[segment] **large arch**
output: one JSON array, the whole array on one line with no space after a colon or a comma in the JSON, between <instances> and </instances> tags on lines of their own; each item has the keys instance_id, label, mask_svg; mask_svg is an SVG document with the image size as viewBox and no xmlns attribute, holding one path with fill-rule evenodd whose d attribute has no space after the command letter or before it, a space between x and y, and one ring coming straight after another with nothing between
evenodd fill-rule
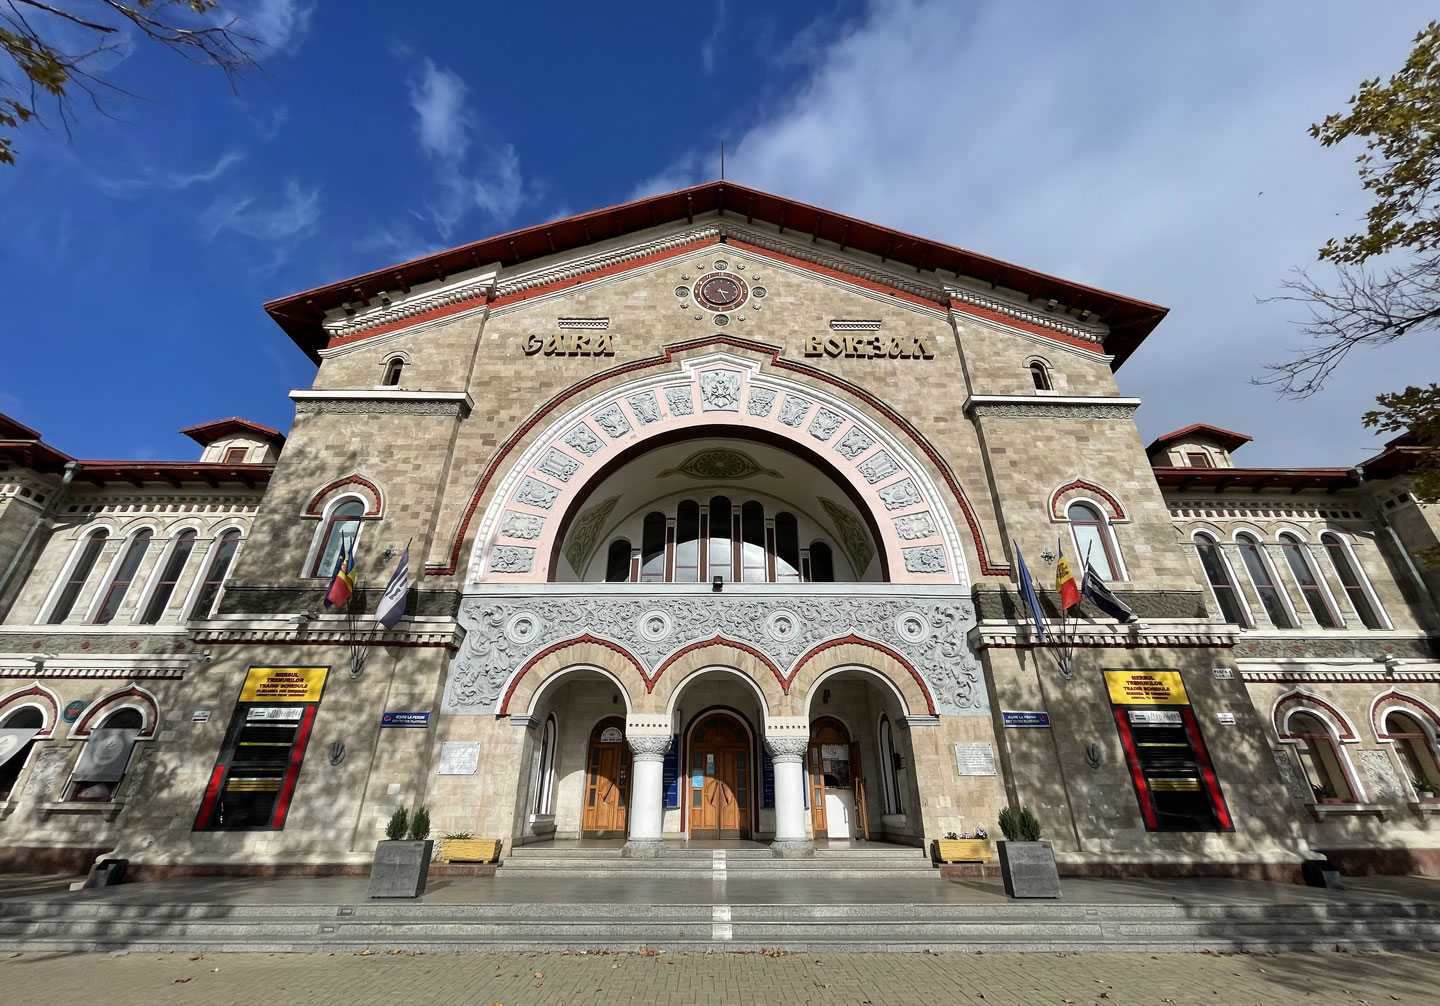
<instances>
[{"instance_id":1,"label":"large arch","mask_svg":"<svg viewBox=\"0 0 1440 1006\"><path fill-rule=\"evenodd\" d=\"M888 580L899 583L968 584L969 575L961 541L944 496L911 447L857 406L854 401L772 372L762 374L759 361L721 352L682 361L677 369L648 375L590 397L552 418L503 475L476 531L466 583L545 583L566 517L613 461L647 443L720 429L740 438L764 435L810 457L820 456L870 523L888 560ZM968 502L952 481L955 497L970 524L983 563L985 556Z\"/></svg>"},{"instance_id":2,"label":"large arch","mask_svg":"<svg viewBox=\"0 0 1440 1006\"><path fill-rule=\"evenodd\" d=\"M792 695L799 706L798 712L809 717L812 696L827 677L844 670L859 670L874 678L896 698L906 715L937 715L936 704L923 678L905 658L895 651L874 642L853 636L832 641L815 648L800 661L787 683L787 692Z\"/></svg>"}]
</instances>

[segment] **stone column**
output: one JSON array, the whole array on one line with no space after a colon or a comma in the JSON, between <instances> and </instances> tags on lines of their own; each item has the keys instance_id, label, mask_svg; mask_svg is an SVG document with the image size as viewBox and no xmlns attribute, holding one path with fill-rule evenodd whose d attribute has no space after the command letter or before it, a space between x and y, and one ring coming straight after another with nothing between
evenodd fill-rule
<instances>
[{"instance_id":1,"label":"stone column","mask_svg":"<svg viewBox=\"0 0 1440 1006\"><path fill-rule=\"evenodd\" d=\"M657 857L664 848L662 836L664 805L663 762L671 743L670 734L632 734L627 731L627 740L632 753L632 779L629 814L629 838L622 850L623 857Z\"/></svg>"},{"instance_id":2,"label":"stone column","mask_svg":"<svg viewBox=\"0 0 1440 1006\"><path fill-rule=\"evenodd\" d=\"M775 785L775 809L776 831L771 847L775 855L783 857L814 856L814 846L806 832L805 826L803 761L808 748L808 736L767 737L765 742L772 759Z\"/></svg>"}]
</instances>

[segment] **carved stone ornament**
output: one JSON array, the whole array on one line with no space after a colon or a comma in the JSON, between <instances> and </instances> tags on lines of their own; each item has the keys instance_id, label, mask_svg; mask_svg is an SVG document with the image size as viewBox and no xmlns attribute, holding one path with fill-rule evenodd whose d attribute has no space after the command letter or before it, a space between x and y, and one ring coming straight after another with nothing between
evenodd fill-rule
<instances>
[{"instance_id":1,"label":"carved stone ornament","mask_svg":"<svg viewBox=\"0 0 1440 1006\"><path fill-rule=\"evenodd\" d=\"M868 528L850 509L832 499L821 497L820 501L826 513L834 523L841 544L852 564L853 569L860 575L868 567L874 555L874 548Z\"/></svg>"},{"instance_id":2,"label":"carved stone ornament","mask_svg":"<svg viewBox=\"0 0 1440 1006\"><path fill-rule=\"evenodd\" d=\"M807 429L811 436L823 441L828 441L844 421L842 416L828 409L820 408Z\"/></svg>"},{"instance_id":3,"label":"carved stone ornament","mask_svg":"<svg viewBox=\"0 0 1440 1006\"><path fill-rule=\"evenodd\" d=\"M531 540L539 537L544 525L544 518L536 515L507 511L499 529L499 535L503 537Z\"/></svg>"},{"instance_id":4,"label":"carved stone ornament","mask_svg":"<svg viewBox=\"0 0 1440 1006\"><path fill-rule=\"evenodd\" d=\"M808 400L801 397L786 394L779 416L779 420L786 425L798 428L801 424L812 403Z\"/></svg>"},{"instance_id":5,"label":"carved stone ornament","mask_svg":"<svg viewBox=\"0 0 1440 1006\"><path fill-rule=\"evenodd\" d=\"M621 496L613 496L583 511L576 519L569 533L564 553L567 560L578 575L584 576L584 569L598 544L599 536L605 522L620 500Z\"/></svg>"},{"instance_id":6,"label":"carved stone ornament","mask_svg":"<svg viewBox=\"0 0 1440 1006\"><path fill-rule=\"evenodd\" d=\"M643 425L648 425L660 421L661 415L657 399L652 391L629 396L626 400L632 410Z\"/></svg>"},{"instance_id":7,"label":"carved stone ornament","mask_svg":"<svg viewBox=\"0 0 1440 1006\"><path fill-rule=\"evenodd\" d=\"M537 467L539 471L566 482L579 470L580 462L550 447Z\"/></svg>"},{"instance_id":8,"label":"carved stone ornament","mask_svg":"<svg viewBox=\"0 0 1440 1006\"><path fill-rule=\"evenodd\" d=\"M939 545L929 545L902 549L905 569L909 572L928 573L938 573L946 571L945 553Z\"/></svg>"},{"instance_id":9,"label":"carved stone ornament","mask_svg":"<svg viewBox=\"0 0 1440 1006\"><path fill-rule=\"evenodd\" d=\"M720 370L703 371L700 376L700 387L703 411L738 411L741 382L741 375L738 371Z\"/></svg>"},{"instance_id":10,"label":"carved stone ornament","mask_svg":"<svg viewBox=\"0 0 1440 1006\"><path fill-rule=\"evenodd\" d=\"M563 442L588 458L594 456L603 446L603 442L590 430L588 426L583 423L565 437Z\"/></svg>"},{"instance_id":11,"label":"carved stone ornament","mask_svg":"<svg viewBox=\"0 0 1440 1006\"><path fill-rule=\"evenodd\" d=\"M594 416L596 422L601 426L605 433L613 439L617 439L630 432L632 428L617 404L612 404Z\"/></svg>"},{"instance_id":12,"label":"carved stone ornament","mask_svg":"<svg viewBox=\"0 0 1440 1006\"><path fill-rule=\"evenodd\" d=\"M870 484L875 484L900 471L899 467L887 452L881 451L876 454L858 466L858 471Z\"/></svg>"},{"instance_id":13,"label":"carved stone ornament","mask_svg":"<svg viewBox=\"0 0 1440 1006\"><path fill-rule=\"evenodd\" d=\"M837 443L835 449L848 460L852 461L866 452L874 445L874 440L858 427L852 426L845 436Z\"/></svg>"},{"instance_id":14,"label":"carved stone ornament","mask_svg":"<svg viewBox=\"0 0 1440 1006\"><path fill-rule=\"evenodd\" d=\"M875 641L899 653L919 671L941 714L985 714L989 707L980 666L968 642L968 633L976 624L973 600L962 595L906 594L901 587L882 594L857 595L853 604L835 596L800 598L793 593L677 595L663 590L650 594L601 595L580 592L559 594L549 591L497 596L469 595L462 601L459 618L467 633L450 665L443 708L447 713L493 714L510 678L542 649L586 634L622 646L652 675L668 657L691 644L719 637L747 645L763 654L788 676L803 655L824 642L852 635ZM538 629L524 644L516 643L504 630L512 618L522 612L534 617ZM646 630L658 612L668 619L674 630L652 640ZM909 624L918 618L924 625L923 632ZM896 629L904 614L905 636Z\"/></svg>"},{"instance_id":15,"label":"carved stone ornament","mask_svg":"<svg viewBox=\"0 0 1440 1006\"><path fill-rule=\"evenodd\" d=\"M995 402L979 403L972 406L972 412L976 417L1015 418L1040 418L1127 419L1132 418L1138 406L1131 404L1101 403L1094 404L1078 403L1063 403L1038 401L1034 403Z\"/></svg>"},{"instance_id":16,"label":"carved stone ornament","mask_svg":"<svg viewBox=\"0 0 1440 1006\"><path fill-rule=\"evenodd\" d=\"M1407 793L1396 772L1387 751L1362 749L1357 752L1359 760L1370 781L1370 797L1377 802L1399 801L1407 799Z\"/></svg>"},{"instance_id":17,"label":"carved stone ornament","mask_svg":"<svg viewBox=\"0 0 1440 1006\"><path fill-rule=\"evenodd\" d=\"M749 478L756 475L764 475L776 478L784 478L783 474L778 471L764 467L743 451L728 449L714 449L693 453L678 466L661 471L660 478L678 473L700 480L732 480Z\"/></svg>"},{"instance_id":18,"label":"carved stone ornament","mask_svg":"<svg viewBox=\"0 0 1440 1006\"><path fill-rule=\"evenodd\" d=\"M492 551L490 565L492 571L504 573L527 573L532 571L535 549L531 548L510 546L496 546Z\"/></svg>"},{"instance_id":19,"label":"carved stone ornament","mask_svg":"<svg viewBox=\"0 0 1440 1006\"><path fill-rule=\"evenodd\" d=\"M626 736L634 761L663 761L664 757L671 745L672 739L669 734L637 734L631 733Z\"/></svg>"},{"instance_id":20,"label":"carved stone ornament","mask_svg":"<svg viewBox=\"0 0 1440 1006\"><path fill-rule=\"evenodd\" d=\"M747 406L748 415L759 417L767 417L773 408L776 396L775 390L752 388L750 391Z\"/></svg>"},{"instance_id":21,"label":"carved stone ornament","mask_svg":"<svg viewBox=\"0 0 1440 1006\"><path fill-rule=\"evenodd\" d=\"M783 763L790 763L801 762L805 757L808 747L809 741L807 737L793 737L789 736L775 737L765 736L765 745L771 756L772 762Z\"/></svg>"},{"instance_id":22,"label":"carved stone ornament","mask_svg":"<svg viewBox=\"0 0 1440 1006\"><path fill-rule=\"evenodd\" d=\"M1284 750L1271 749L1280 779L1290 797L1295 800L1304 800L1308 795L1308 788L1298 776L1295 768L1288 755Z\"/></svg>"},{"instance_id":23,"label":"carved stone ornament","mask_svg":"<svg viewBox=\"0 0 1440 1006\"><path fill-rule=\"evenodd\" d=\"M521 504L548 510L552 507L559 494L559 489L527 476L522 482L521 486L515 497L516 501Z\"/></svg>"},{"instance_id":24,"label":"carved stone ornament","mask_svg":"<svg viewBox=\"0 0 1440 1006\"><path fill-rule=\"evenodd\" d=\"M908 478L879 490L879 495L888 510L899 510L917 504L924 500L912 480Z\"/></svg>"},{"instance_id":25,"label":"carved stone ornament","mask_svg":"<svg viewBox=\"0 0 1440 1006\"><path fill-rule=\"evenodd\" d=\"M693 414L694 409L692 393L690 387L670 387L665 389L667 408L672 416L685 416Z\"/></svg>"},{"instance_id":26,"label":"carved stone ornament","mask_svg":"<svg viewBox=\"0 0 1440 1006\"><path fill-rule=\"evenodd\" d=\"M903 540L915 540L931 537L938 533L932 516L928 511L895 518L893 522L897 535Z\"/></svg>"}]
</instances>

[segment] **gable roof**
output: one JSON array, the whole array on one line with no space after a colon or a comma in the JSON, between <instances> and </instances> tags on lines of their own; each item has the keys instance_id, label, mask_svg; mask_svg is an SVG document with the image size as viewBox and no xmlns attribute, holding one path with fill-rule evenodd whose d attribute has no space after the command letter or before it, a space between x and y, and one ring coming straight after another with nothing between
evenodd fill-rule
<instances>
[{"instance_id":1,"label":"gable roof","mask_svg":"<svg viewBox=\"0 0 1440 1006\"><path fill-rule=\"evenodd\" d=\"M1167 308L1075 283L963 249L883 227L727 181L715 181L502 234L265 303L271 317L315 363L328 338L323 326L325 313L352 301L366 302L384 292L431 282L498 262L504 268L659 226L714 212L765 222L800 235L880 257L882 261L913 267L918 271L942 269L1018 293L1043 304L1052 299L1069 310L1090 312L1109 327L1103 350L1115 357L1112 367L1117 368L1169 312Z\"/></svg>"},{"instance_id":2,"label":"gable roof","mask_svg":"<svg viewBox=\"0 0 1440 1006\"><path fill-rule=\"evenodd\" d=\"M1197 436L1214 441L1226 451L1232 452L1252 440L1250 436L1203 423L1196 423L1157 437L1146 449L1148 455L1167 447L1173 443L1190 437Z\"/></svg>"},{"instance_id":3,"label":"gable roof","mask_svg":"<svg viewBox=\"0 0 1440 1006\"><path fill-rule=\"evenodd\" d=\"M284 446L285 437L280 431L239 417L231 417L184 428L178 431L205 447L224 437L239 434L266 441L278 447Z\"/></svg>"}]
</instances>

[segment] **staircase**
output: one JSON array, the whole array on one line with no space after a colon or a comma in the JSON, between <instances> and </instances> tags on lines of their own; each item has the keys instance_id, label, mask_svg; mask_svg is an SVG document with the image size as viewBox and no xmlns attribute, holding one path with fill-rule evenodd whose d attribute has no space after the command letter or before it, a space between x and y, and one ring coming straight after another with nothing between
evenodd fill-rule
<instances>
[{"instance_id":1,"label":"staircase","mask_svg":"<svg viewBox=\"0 0 1440 1006\"><path fill-rule=\"evenodd\" d=\"M819 849L813 857L781 859L762 846L720 850L694 849L681 846L666 849L659 858L624 858L619 848L584 849L571 846L542 844L514 848L496 875L513 878L662 878L699 880L780 878L815 879L925 879L939 883L939 874L921 848L881 845Z\"/></svg>"}]
</instances>

